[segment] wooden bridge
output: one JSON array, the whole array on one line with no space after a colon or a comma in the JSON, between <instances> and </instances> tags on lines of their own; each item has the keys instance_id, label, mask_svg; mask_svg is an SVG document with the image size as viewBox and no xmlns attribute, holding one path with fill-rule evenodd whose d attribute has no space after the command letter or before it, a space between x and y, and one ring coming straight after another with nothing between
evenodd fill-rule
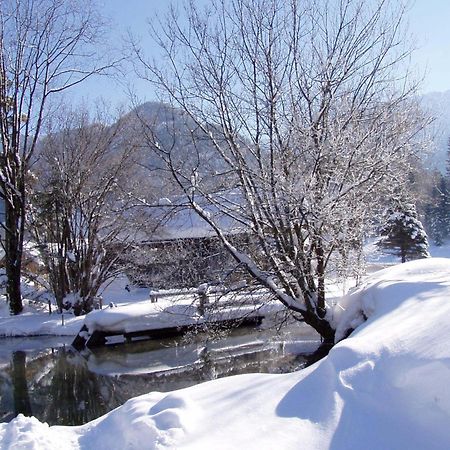
<instances>
[{"instance_id":1,"label":"wooden bridge","mask_svg":"<svg viewBox=\"0 0 450 450\"><path fill-rule=\"evenodd\" d=\"M154 296L149 300L128 305L116 307L112 305L101 310L91 312L86 316L84 324L71 345L76 349L92 348L147 339L161 339L181 335L189 331L205 331L209 328L223 329L231 327L260 325L265 316L281 310L282 306L277 302L266 301L264 292L260 292L256 295L237 293L219 294L194 291L184 292L177 295L173 293Z\"/></svg>"}]
</instances>

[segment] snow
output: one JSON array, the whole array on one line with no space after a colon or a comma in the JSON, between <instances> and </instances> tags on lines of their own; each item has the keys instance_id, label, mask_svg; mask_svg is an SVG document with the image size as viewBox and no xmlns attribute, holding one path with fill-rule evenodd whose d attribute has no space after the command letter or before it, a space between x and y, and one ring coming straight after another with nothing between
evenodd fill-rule
<instances>
[{"instance_id":1,"label":"snow","mask_svg":"<svg viewBox=\"0 0 450 450\"><path fill-rule=\"evenodd\" d=\"M186 206L186 198L182 197L176 197L174 198L163 198L158 201L158 205L152 206L152 219L160 222L160 226L154 231L153 236L151 240L159 240L185 238L195 238L217 236L212 227L205 222L192 208ZM232 219L230 214L224 214L223 210L231 213L240 207L242 203L242 194L237 190L231 190L215 194L211 200L199 193L195 196L197 205L201 208L205 216L212 219L219 224L222 230L226 230L227 234L241 233L243 229L242 223ZM195 192L196 181L198 174L195 172L190 180ZM170 205L177 205L177 208L169 214L166 207Z\"/></svg>"},{"instance_id":2,"label":"snow","mask_svg":"<svg viewBox=\"0 0 450 450\"><path fill-rule=\"evenodd\" d=\"M138 302L120 307L109 307L102 310L93 311L86 315L84 322L91 334L96 330L102 331L131 332L143 330L152 330L172 327L176 327L225 320L229 320L275 313L284 309L279 301L267 301L263 293L259 299L253 294L250 303L245 295L230 294L221 296L213 304L210 300L211 309L207 309L204 315L200 315L198 308L198 296L190 294L172 295L167 299L158 300L158 304L149 300Z\"/></svg>"},{"instance_id":3,"label":"snow","mask_svg":"<svg viewBox=\"0 0 450 450\"><path fill-rule=\"evenodd\" d=\"M46 301L42 302L24 300L24 313L18 316L10 316L8 306L0 288L0 336L41 336L48 335L75 336L81 328L85 317L75 317L70 314L65 314L63 327L61 315L53 313L49 315ZM132 286L126 277L122 276L116 279L111 283L103 287L99 293L103 299L103 305L107 305L112 302L120 308L112 313L108 313L108 320L118 319L120 314L129 315L129 317L143 315L145 311L149 311L153 321L157 320L156 313L166 307L170 308L170 304L158 301L157 306L152 306L148 301L153 293L149 288L141 288ZM398 258L381 253L377 247L373 239L366 245L364 250L368 262L367 268L369 272L400 262ZM340 297L348 284L352 284L355 280L346 280L343 286L333 283L327 283L327 302L333 304L335 297ZM170 314L171 310L168 310L167 318L172 317L166 324L179 325L175 320L176 316L181 317L185 315L182 309L186 309L193 301L193 292L186 290L184 305L180 307L182 314ZM430 246L431 256L450 257L450 242L440 247ZM30 285L24 285L25 296L35 296L36 288ZM191 309L191 323L193 318L198 321L195 310ZM165 290L164 294L176 294L180 291ZM143 310L138 311L131 306L140 304ZM129 304L130 308L127 314L121 307ZM45 295L40 296L45 300ZM57 308L53 306L53 312Z\"/></svg>"},{"instance_id":4,"label":"snow","mask_svg":"<svg viewBox=\"0 0 450 450\"><path fill-rule=\"evenodd\" d=\"M48 313L48 306L46 302L24 300L24 312L18 316L10 316L9 309L4 296L0 295L0 336L43 336L47 335L62 336L74 336L78 333L82 326L84 321L84 316L77 317L68 313L64 313L64 324L63 326L61 314L55 313L56 306L52 305L53 311L52 315ZM108 303L113 302L119 306L148 300L151 292L149 288L143 288L131 287L128 292L125 288L129 282L126 277L120 277L102 290L103 303L107 305ZM26 290L30 290L26 285Z\"/></svg>"},{"instance_id":5,"label":"snow","mask_svg":"<svg viewBox=\"0 0 450 450\"><path fill-rule=\"evenodd\" d=\"M61 314L51 314L53 315L31 312L25 312L18 317L2 314L0 318L0 336L32 336L55 335L63 336L66 335L76 335L81 328L84 318L71 315L64 315L64 324L63 326Z\"/></svg>"},{"instance_id":6,"label":"snow","mask_svg":"<svg viewBox=\"0 0 450 450\"><path fill-rule=\"evenodd\" d=\"M330 449L373 449L444 450L450 447L450 347L447 342L450 331L450 263L448 259L430 258L388 268L372 275L339 303L345 309L340 318L340 330L367 317L350 336L337 344L327 357L307 369L284 375L251 374L224 378L169 393L154 392L132 399L113 411L93 421L78 427L48 426L32 418L18 417L9 423L0 424L0 448L60 449L63 441L65 449L210 449Z\"/></svg>"},{"instance_id":7,"label":"snow","mask_svg":"<svg viewBox=\"0 0 450 450\"><path fill-rule=\"evenodd\" d=\"M389 266L400 263L401 261L400 257L391 254L391 253L383 251L378 247L377 243L381 239L377 237L368 239L364 246L363 250L368 270L370 272ZM450 242L442 246L437 246L431 243L429 243L428 251L432 257L450 257Z\"/></svg>"},{"instance_id":8,"label":"snow","mask_svg":"<svg viewBox=\"0 0 450 450\"><path fill-rule=\"evenodd\" d=\"M199 303L196 289L156 291L150 289L130 286L126 277L120 277L102 291L103 309L93 311L85 316L76 317L68 313L64 313L64 326L60 313L48 314L48 304L25 300L24 313L18 316L10 316L7 304L0 296L0 336L41 336L46 335L75 336L86 323L90 333L96 330L127 332L175 327L214 321L229 320L275 313L283 309L282 305L276 301L267 301L264 293L253 293L249 300L248 295L234 294L224 295L212 289L209 295L211 308L206 310L204 316L200 315L197 307ZM152 302L151 297L158 298L157 304Z\"/></svg>"}]
</instances>

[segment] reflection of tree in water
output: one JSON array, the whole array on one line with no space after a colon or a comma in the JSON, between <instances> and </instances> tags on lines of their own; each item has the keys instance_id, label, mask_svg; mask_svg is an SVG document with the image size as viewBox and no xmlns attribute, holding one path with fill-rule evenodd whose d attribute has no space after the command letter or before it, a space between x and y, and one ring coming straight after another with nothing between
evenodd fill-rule
<instances>
[{"instance_id":1,"label":"reflection of tree in water","mask_svg":"<svg viewBox=\"0 0 450 450\"><path fill-rule=\"evenodd\" d=\"M107 412L114 407L122 403L115 398L115 388L112 378L99 376L89 371L84 363L62 348L58 353L55 366L52 371L52 377L48 389L48 401L45 415L48 422L53 424L68 425L76 425L83 424Z\"/></svg>"},{"instance_id":2,"label":"reflection of tree in water","mask_svg":"<svg viewBox=\"0 0 450 450\"><path fill-rule=\"evenodd\" d=\"M198 357L199 355L199 360L202 365L202 369L201 374L203 380L212 380L217 378L217 374L215 364L214 357L210 350L207 344L199 351Z\"/></svg>"},{"instance_id":3,"label":"reflection of tree in water","mask_svg":"<svg viewBox=\"0 0 450 450\"><path fill-rule=\"evenodd\" d=\"M56 350L52 349L36 356L21 351L11 352L9 368L0 373L0 421L10 421L18 414L33 415L43 422L47 422L51 425L76 425L85 423L102 415L125 402L128 398L134 396L128 393L129 387L120 379L96 374L89 371L85 359L78 354L62 349Z\"/></svg>"},{"instance_id":4,"label":"reflection of tree in water","mask_svg":"<svg viewBox=\"0 0 450 450\"><path fill-rule=\"evenodd\" d=\"M12 371L11 375L13 384L13 390L14 412L16 416L20 413L31 417L32 413L28 389L26 369L26 353L22 351L16 351L12 353L11 364Z\"/></svg>"}]
</instances>

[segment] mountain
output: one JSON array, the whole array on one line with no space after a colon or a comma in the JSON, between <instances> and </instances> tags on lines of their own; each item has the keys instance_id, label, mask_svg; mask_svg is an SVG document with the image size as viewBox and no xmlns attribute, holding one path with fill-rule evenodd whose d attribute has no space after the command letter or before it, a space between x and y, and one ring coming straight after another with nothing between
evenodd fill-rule
<instances>
[{"instance_id":1,"label":"mountain","mask_svg":"<svg viewBox=\"0 0 450 450\"><path fill-rule=\"evenodd\" d=\"M134 116L136 120L144 121L147 125L151 125L159 143L166 148L173 148L176 152L178 161L194 164L198 161L197 152L203 161L208 163L209 167L202 168L211 174L220 170L215 152L212 148L210 137L200 130L193 120L180 110L162 103L148 102L137 107L128 114ZM448 143L450 136L450 90L445 92L433 92L424 94L418 99L426 114L432 118L433 122L427 127L426 132L432 142L423 158L427 167L444 171L446 166ZM160 168L161 161L152 152L153 156L149 155L151 166ZM192 145L192 133L197 141L197 145ZM214 126L209 126L208 129L214 130Z\"/></svg>"},{"instance_id":2,"label":"mountain","mask_svg":"<svg viewBox=\"0 0 450 450\"><path fill-rule=\"evenodd\" d=\"M217 175L225 172L224 162L215 149L212 136L217 143L224 140L216 126L203 122L201 126L182 110L163 103L148 102L138 106L122 118L129 122L127 127L138 139L140 150L137 155L141 168L136 175L142 180L153 185L159 193L159 198L172 197L181 194L180 184L188 187L192 181L193 177L201 181L202 186L209 191L223 188L223 177ZM168 168L170 166L178 175L178 181L175 182ZM228 182L233 178L228 175Z\"/></svg>"}]
</instances>

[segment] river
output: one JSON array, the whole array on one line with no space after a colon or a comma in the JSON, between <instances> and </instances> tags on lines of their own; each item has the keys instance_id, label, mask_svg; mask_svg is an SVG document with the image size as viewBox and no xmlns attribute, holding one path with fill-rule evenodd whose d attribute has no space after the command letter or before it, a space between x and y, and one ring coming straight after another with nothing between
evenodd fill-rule
<instances>
[{"instance_id":1,"label":"river","mask_svg":"<svg viewBox=\"0 0 450 450\"><path fill-rule=\"evenodd\" d=\"M114 346L91 351L75 352L70 345L72 338L59 337L7 338L0 339L0 418L2 422L9 421L20 413L34 416L50 425L80 425L96 418L119 406L131 398L152 391L167 392L221 377L253 372L282 373L300 369L308 363L308 356L319 346L318 336L305 324L293 324L280 331L245 328L236 329L227 334L208 341L204 335L192 336L188 341L184 338L139 342Z\"/></svg>"}]
</instances>

